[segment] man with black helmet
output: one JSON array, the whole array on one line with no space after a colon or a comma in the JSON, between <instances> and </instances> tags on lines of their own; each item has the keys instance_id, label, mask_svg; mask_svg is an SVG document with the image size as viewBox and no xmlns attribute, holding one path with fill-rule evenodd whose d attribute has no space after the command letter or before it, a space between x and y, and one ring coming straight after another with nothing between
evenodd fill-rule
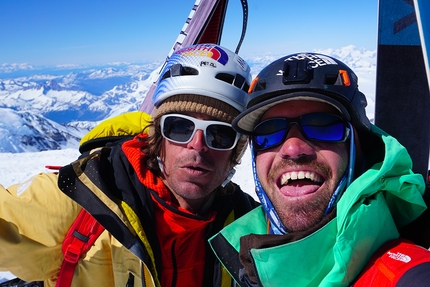
<instances>
[{"instance_id":1,"label":"man with black helmet","mask_svg":"<svg viewBox=\"0 0 430 287\"><path fill-rule=\"evenodd\" d=\"M0 185L0 270L8 270L26 281L43 280L46 286L232 286L233 281L222 268L208 245L207 239L229 223L258 205L252 198L230 181L234 166L241 160L248 139L234 131L231 126L232 119L243 110L251 78L249 66L236 54L220 46L211 44L200 44L175 51L163 69L152 99L155 109L149 125L145 113L133 112L137 122L122 118L125 124L118 127L118 133L110 134L115 125L107 125L101 133L104 137L100 138L99 129L92 133L95 137L82 145L80 150L90 149L78 160L60 169L59 174L39 174L24 184L11 186L7 190ZM62 245L70 227L82 210L87 210L105 229L85 253L79 258L81 245ZM79 233L80 228L72 228L73 242L86 243L90 234ZM135 123L138 135L117 142L117 136L126 134ZM114 141L101 148L94 148L105 139ZM68 263L75 263L74 269L64 271L63 266L72 266Z\"/></svg>"},{"instance_id":2,"label":"man with black helmet","mask_svg":"<svg viewBox=\"0 0 430 287\"><path fill-rule=\"evenodd\" d=\"M339 60L325 55L313 53L299 53L280 58L263 69L253 81L247 101L247 109L235 118L232 125L237 131L250 136L250 141L256 190L262 205L225 228L209 240L218 257L241 286L363 286L396 286L391 284L400 281L402 273L410 267L421 263L411 252L425 252L424 256L428 262L430 253L412 244L394 240L399 237L399 229L417 218L426 208L422 195L424 191L424 182L421 175L413 173L411 160L405 148L383 131L371 124L365 113L366 98L358 89L358 79L352 70ZM370 259L378 249L383 251L377 259ZM404 264L400 268L390 260ZM369 261L369 266L360 274Z\"/></svg>"}]
</instances>

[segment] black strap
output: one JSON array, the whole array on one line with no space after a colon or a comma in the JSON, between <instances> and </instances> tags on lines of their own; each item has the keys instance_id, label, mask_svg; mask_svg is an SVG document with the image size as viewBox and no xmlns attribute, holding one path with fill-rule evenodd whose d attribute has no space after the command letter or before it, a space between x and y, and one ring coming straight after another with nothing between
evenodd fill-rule
<instances>
[{"instance_id":1,"label":"black strap","mask_svg":"<svg viewBox=\"0 0 430 287\"><path fill-rule=\"evenodd\" d=\"M44 285L42 281L36 281L28 282L24 281L19 278L16 278L0 283L0 287L43 287Z\"/></svg>"},{"instance_id":2,"label":"black strap","mask_svg":"<svg viewBox=\"0 0 430 287\"><path fill-rule=\"evenodd\" d=\"M248 5L247 0L241 0L242 7L243 11L243 18L242 31L240 39L236 49L235 53L238 54L241 46L243 42L246 32L247 27L248 15Z\"/></svg>"},{"instance_id":3,"label":"black strap","mask_svg":"<svg viewBox=\"0 0 430 287\"><path fill-rule=\"evenodd\" d=\"M241 280L239 274L240 271L243 267L239 259L239 254L228 242L220 233L211 239L211 243L218 257L222 261L225 268L227 269L238 285L245 284Z\"/></svg>"},{"instance_id":4,"label":"black strap","mask_svg":"<svg viewBox=\"0 0 430 287\"><path fill-rule=\"evenodd\" d=\"M133 274L131 273L129 273L129 275L126 285L126 287L133 287L134 285L134 278L135 278Z\"/></svg>"}]
</instances>

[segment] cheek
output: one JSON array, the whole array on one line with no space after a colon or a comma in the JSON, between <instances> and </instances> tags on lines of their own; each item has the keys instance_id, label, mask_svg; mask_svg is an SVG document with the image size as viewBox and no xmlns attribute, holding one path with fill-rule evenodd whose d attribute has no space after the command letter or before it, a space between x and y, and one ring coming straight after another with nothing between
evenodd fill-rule
<instances>
[{"instance_id":1,"label":"cheek","mask_svg":"<svg viewBox=\"0 0 430 287\"><path fill-rule=\"evenodd\" d=\"M205 154L210 157L217 167L226 166L228 170L229 169L231 165L232 159L232 151L222 151L210 150ZM201 156L205 157L207 156L203 155Z\"/></svg>"},{"instance_id":2,"label":"cheek","mask_svg":"<svg viewBox=\"0 0 430 287\"><path fill-rule=\"evenodd\" d=\"M326 161L331 168L333 172L337 172L338 175L335 177L341 177L347 168L349 160L349 158L346 144L342 144L333 149L329 149L322 151L322 153Z\"/></svg>"},{"instance_id":3,"label":"cheek","mask_svg":"<svg viewBox=\"0 0 430 287\"><path fill-rule=\"evenodd\" d=\"M179 151L178 150L177 151L178 147L172 144L168 141L164 139L163 140L161 144L160 154L159 155L164 165L164 170L169 169L169 167L173 162L175 158Z\"/></svg>"},{"instance_id":4,"label":"cheek","mask_svg":"<svg viewBox=\"0 0 430 287\"><path fill-rule=\"evenodd\" d=\"M257 174L259 179L265 179L267 176L274 159L274 154L267 152L261 152L256 155L256 168Z\"/></svg>"}]
</instances>

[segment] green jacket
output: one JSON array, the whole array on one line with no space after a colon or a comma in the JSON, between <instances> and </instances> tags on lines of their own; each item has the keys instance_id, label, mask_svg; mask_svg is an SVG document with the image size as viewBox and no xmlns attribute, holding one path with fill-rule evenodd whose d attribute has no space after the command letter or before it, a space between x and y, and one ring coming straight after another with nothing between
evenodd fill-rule
<instances>
[{"instance_id":1,"label":"green jacket","mask_svg":"<svg viewBox=\"0 0 430 287\"><path fill-rule=\"evenodd\" d=\"M399 236L398 230L418 217L427 208L422 198L425 187L422 176L411 171L412 164L410 156L404 147L395 139L373 125L372 132L383 141L385 150L383 160L378 162L351 183L339 201L331 219L327 219L322 226L303 238L298 239L292 235L267 235L267 220L262 206L256 209L224 228L221 232L210 239L210 243L221 262L226 266L233 278L243 286L248 285L240 282L245 269L248 276L257 280L260 286L349 286L366 264L374 252L384 243Z\"/></svg>"}]
</instances>

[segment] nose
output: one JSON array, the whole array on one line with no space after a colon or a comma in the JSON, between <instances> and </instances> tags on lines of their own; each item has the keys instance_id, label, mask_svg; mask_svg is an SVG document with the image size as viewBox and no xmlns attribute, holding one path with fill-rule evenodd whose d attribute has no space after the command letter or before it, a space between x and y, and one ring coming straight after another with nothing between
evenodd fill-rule
<instances>
[{"instance_id":1,"label":"nose","mask_svg":"<svg viewBox=\"0 0 430 287\"><path fill-rule=\"evenodd\" d=\"M305 138L300 130L296 124L291 124L286 138L279 151L280 155L287 158L294 159L305 156L315 155L315 151L313 147L309 143L309 141Z\"/></svg>"},{"instance_id":2,"label":"nose","mask_svg":"<svg viewBox=\"0 0 430 287\"><path fill-rule=\"evenodd\" d=\"M205 141L204 134L203 130L199 130L201 129L197 130L196 131L191 141L187 144L187 148L192 149L199 150L197 151L203 150L207 150L208 148Z\"/></svg>"}]
</instances>

